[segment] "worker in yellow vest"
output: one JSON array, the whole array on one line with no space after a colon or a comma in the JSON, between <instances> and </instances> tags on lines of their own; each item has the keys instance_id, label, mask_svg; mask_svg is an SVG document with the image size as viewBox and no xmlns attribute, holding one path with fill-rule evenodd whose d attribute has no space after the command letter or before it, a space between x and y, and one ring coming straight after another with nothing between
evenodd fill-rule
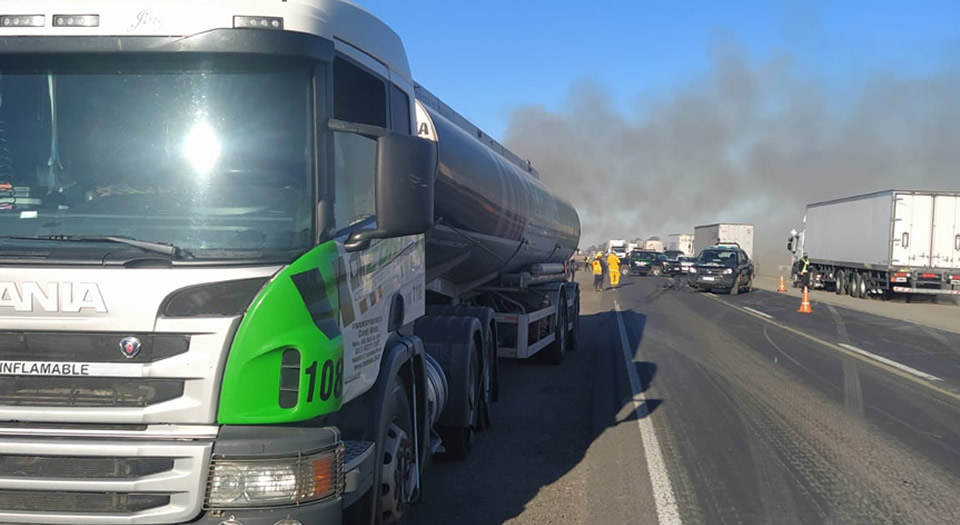
<instances>
[{"instance_id":1,"label":"worker in yellow vest","mask_svg":"<svg viewBox=\"0 0 960 525\"><path fill-rule=\"evenodd\" d=\"M592 273L594 277L594 287L595 291L603 291L603 283L604 267L601 253L597 252L591 264Z\"/></svg>"},{"instance_id":2,"label":"worker in yellow vest","mask_svg":"<svg viewBox=\"0 0 960 525\"><path fill-rule=\"evenodd\" d=\"M620 259L616 254L611 252L607 258L607 264L609 271L609 275L611 287L618 287L621 275L620 266Z\"/></svg>"}]
</instances>

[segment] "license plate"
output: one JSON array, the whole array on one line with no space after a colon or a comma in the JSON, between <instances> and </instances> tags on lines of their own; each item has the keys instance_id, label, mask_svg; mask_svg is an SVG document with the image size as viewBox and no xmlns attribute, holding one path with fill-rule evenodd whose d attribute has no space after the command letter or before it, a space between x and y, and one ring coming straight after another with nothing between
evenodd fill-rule
<instances>
[{"instance_id":1,"label":"license plate","mask_svg":"<svg viewBox=\"0 0 960 525\"><path fill-rule=\"evenodd\" d=\"M711 276L705 276L701 278L703 279L701 280L710 282L715 281L715 277Z\"/></svg>"}]
</instances>

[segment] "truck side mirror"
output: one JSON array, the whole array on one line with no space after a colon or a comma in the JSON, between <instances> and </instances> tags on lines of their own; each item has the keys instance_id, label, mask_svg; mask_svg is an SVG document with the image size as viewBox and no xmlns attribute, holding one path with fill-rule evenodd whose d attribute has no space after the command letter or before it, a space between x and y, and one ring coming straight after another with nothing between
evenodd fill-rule
<instances>
[{"instance_id":1,"label":"truck side mirror","mask_svg":"<svg viewBox=\"0 0 960 525\"><path fill-rule=\"evenodd\" d=\"M376 174L375 178L376 194L376 229L360 230L352 234L345 243L345 249L350 252L369 248L370 240L420 234L427 232L432 227L434 219L434 185L437 163L437 146L435 142L406 134L387 132L377 137Z\"/></svg>"}]
</instances>

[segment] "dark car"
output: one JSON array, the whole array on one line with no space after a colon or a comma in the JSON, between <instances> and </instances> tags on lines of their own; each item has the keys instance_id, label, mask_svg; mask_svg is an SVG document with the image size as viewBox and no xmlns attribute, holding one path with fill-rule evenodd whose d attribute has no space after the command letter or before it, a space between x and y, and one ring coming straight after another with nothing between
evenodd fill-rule
<instances>
[{"instance_id":1,"label":"dark car","mask_svg":"<svg viewBox=\"0 0 960 525\"><path fill-rule=\"evenodd\" d=\"M680 259L684 254L684 252L677 250L667 250L663 252L664 257L663 270L666 275L674 276L682 272L682 267Z\"/></svg>"},{"instance_id":2,"label":"dark car","mask_svg":"<svg viewBox=\"0 0 960 525\"><path fill-rule=\"evenodd\" d=\"M657 276L664 273L664 263L666 260L663 253L645 250L635 250L629 254L630 266L630 273L633 275L652 275Z\"/></svg>"},{"instance_id":3,"label":"dark car","mask_svg":"<svg viewBox=\"0 0 960 525\"><path fill-rule=\"evenodd\" d=\"M743 250L736 247L714 246L705 249L700 253L688 272L688 282L692 288L707 290L729 290L731 295L737 295L741 291L750 292L754 275L754 264Z\"/></svg>"}]
</instances>

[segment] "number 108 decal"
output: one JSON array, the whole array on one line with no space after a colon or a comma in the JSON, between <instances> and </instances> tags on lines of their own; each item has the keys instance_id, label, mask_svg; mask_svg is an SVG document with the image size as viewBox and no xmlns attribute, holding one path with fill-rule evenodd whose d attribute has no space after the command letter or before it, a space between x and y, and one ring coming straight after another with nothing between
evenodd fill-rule
<instances>
[{"instance_id":1,"label":"number 108 decal","mask_svg":"<svg viewBox=\"0 0 960 525\"><path fill-rule=\"evenodd\" d=\"M320 365L318 371L318 362L314 361L305 371L309 377L309 381L307 395L307 402L314 402L315 395L319 395L320 401L325 402L332 397L337 399L341 398L343 385L343 359L339 358L335 364L333 360L326 360ZM319 373L319 389L317 386Z\"/></svg>"}]
</instances>

